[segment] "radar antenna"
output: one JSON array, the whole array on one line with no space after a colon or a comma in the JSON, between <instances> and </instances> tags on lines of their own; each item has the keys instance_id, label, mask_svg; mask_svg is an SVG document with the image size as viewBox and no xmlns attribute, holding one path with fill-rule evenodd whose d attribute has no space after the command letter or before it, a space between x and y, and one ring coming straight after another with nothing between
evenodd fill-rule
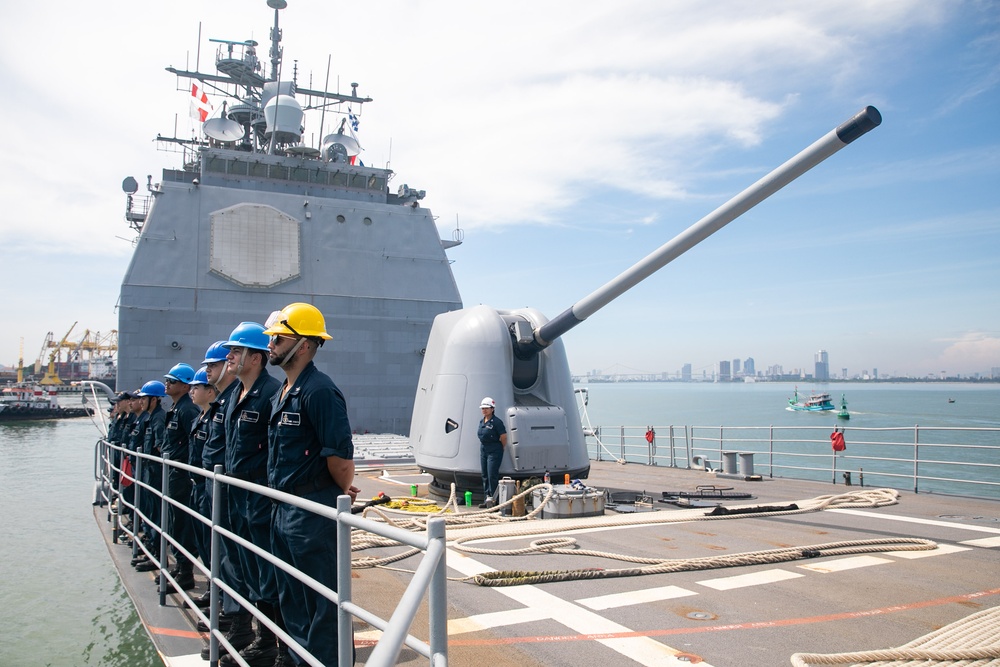
<instances>
[{"instance_id":1,"label":"radar antenna","mask_svg":"<svg viewBox=\"0 0 1000 667\"><path fill-rule=\"evenodd\" d=\"M267 0L267 5L275 10L274 15L274 25L271 31L271 35L272 45L269 54L271 58L271 80L278 80L278 73L282 55L282 49L280 46L281 37L282 33L279 27L279 11L286 8L287 4L286 0Z\"/></svg>"}]
</instances>

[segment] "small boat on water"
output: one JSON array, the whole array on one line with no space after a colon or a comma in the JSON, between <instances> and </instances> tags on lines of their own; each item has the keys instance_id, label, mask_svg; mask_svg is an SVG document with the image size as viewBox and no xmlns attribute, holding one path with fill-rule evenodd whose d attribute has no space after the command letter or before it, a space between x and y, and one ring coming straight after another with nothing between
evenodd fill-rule
<instances>
[{"instance_id":1,"label":"small boat on water","mask_svg":"<svg viewBox=\"0 0 1000 667\"><path fill-rule=\"evenodd\" d=\"M829 411L837 409L831 399L829 393L815 393L810 395L808 399L804 399L799 396L796 386L793 397L788 400L788 409L798 411Z\"/></svg>"},{"instance_id":2,"label":"small boat on water","mask_svg":"<svg viewBox=\"0 0 1000 667\"><path fill-rule=\"evenodd\" d=\"M848 420L850 419L850 415L847 409L846 397L842 394L840 409L836 416L840 419Z\"/></svg>"},{"instance_id":3,"label":"small boat on water","mask_svg":"<svg viewBox=\"0 0 1000 667\"><path fill-rule=\"evenodd\" d=\"M23 384L15 384L4 387L0 392L0 421L33 420L72 418L88 416L92 413L91 409L84 407L65 407L58 404L56 391L39 386Z\"/></svg>"}]
</instances>

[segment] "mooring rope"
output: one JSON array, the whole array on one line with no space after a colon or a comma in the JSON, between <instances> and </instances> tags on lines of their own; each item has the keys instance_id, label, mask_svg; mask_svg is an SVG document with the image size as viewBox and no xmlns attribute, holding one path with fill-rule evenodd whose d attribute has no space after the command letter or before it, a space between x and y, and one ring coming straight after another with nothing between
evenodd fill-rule
<instances>
[{"instance_id":1,"label":"mooring rope","mask_svg":"<svg viewBox=\"0 0 1000 667\"><path fill-rule=\"evenodd\" d=\"M673 571L667 561L660 559L639 559L626 555L576 549L573 538L553 538L537 541L522 549L497 550L474 546L470 542L488 539L512 538L596 528L761 517L787 516L836 508L874 508L898 503L899 492L891 489L864 489L841 494L820 496L775 508L746 504L729 507L726 514L712 515L701 509L564 519L557 521L532 521L542 510L554 491L552 485L541 484L523 491L503 504L488 510L458 513L454 484L449 499L439 513L417 515L387 511L384 505L367 508L363 515L402 529L417 532L425 531L428 520L433 516L443 516L447 522L449 547L468 553L491 555L515 555L538 552L596 556L639 563L647 567L625 570L607 570L591 568L570 571L509 573L505 576L458 579L489 586L514 585L503 581L515 577L518 583L528 583L525 578L538 578L538 582L552 580L568 581L572 578L591 578L648 574ZM774 560L761 562L776 562L814 556L813 552L827 550L823 555L835 555L834 549L849 548L846 543L788 548L789 554L777 555L784 550L772 550ZM502 517L500 510L538 489L544 490L544 496L531 513L521 517ZM394 541L355 529L352 540L352 551L399 545ZM388 556L354 558L353 568L380 567L420 553L417 548ZM935 548L934 544L909 540L878 548L870 544L863 550L849 553L865 553L876 551ZM722 559L716 567L730 567L753 562L738 563L740 557L752 559L768 552L729 556L731 564ZM696 563L705 559L693 559Z\"/></svg>"},{"instance_id":2,"label":"mooring rope","mask_svg":"<svg viewBox=\"0 0 1000 667\"><path fill-rule=\"evenodd\" d=\"M789 658L793 667L808 667L820 665L837 665L848 664L860 667L988 667L1000 666L1000 606L980 611L906 644L899 648L827 654L796 653Z\"/></svg>"},{"instance_id":3,"label":"mooring rope","mask_svg":"<svg viewBox=\"0 0 1000 667\"><path fill-rule=\"evenodd\" d=\"M913 538L893 538L835 542L822 544L686 559L650 559L605 552L574 549L575 539L566 537L535 540L528 548L495 553L506 555L539 552L592 556L638 563L647 563L646 567L614 569L597 568L553 571L494 571L472 576L467 579L481 586L507 586L581 580L600 579L714 569L776 563L820 557L890 551L935 549L937 545L932 541Z\"/></svg>"}]
</instances>

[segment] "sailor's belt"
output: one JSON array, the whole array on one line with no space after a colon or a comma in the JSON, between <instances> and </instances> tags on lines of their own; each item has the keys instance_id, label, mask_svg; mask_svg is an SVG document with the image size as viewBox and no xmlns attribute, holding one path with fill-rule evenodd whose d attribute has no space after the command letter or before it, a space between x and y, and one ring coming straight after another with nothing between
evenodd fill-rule
<instances>
[{"instance_id":1,"label":"sailor's belt","mask_svg":"<svg viewBox=\"0 0 1000 667\"><path fill-rule=\"evenodd\" d=\"M227 475L243 481L254 481L266 477L267 473L267 468L264 466L245 472L228 472Z\"/></svg>"},{"instance_id":2,"label":"sailor's belt","mask_svg":"<svg viewBox=\"0 0 1000 667\"><path fill-rule=\"evenodd\" d=\"M289 494L299 496L324 490L336 484L327 471L327 474L318 477L312 481L279 490Z\"/></svg>"}]
</instances>

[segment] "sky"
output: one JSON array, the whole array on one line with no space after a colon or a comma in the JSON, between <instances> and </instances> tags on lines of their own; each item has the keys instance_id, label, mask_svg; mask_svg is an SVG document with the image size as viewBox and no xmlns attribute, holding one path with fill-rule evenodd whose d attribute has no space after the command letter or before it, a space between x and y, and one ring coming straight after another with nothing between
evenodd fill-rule
<instances>
[{"instance_id":1,"label":"sky","mask_svg":"<svg viewBox=\"0 0 1000 667\"><path fill-rule=\"evenodd\" d=\"M465 242L448 252L465 306L534 307L551 318L591 293L863 108L878 107L884 123L597 312L563 337L573 373L675 373L686 363L710 373L719 360L754 357L758 371L773 365L812 371L815 352L827 349L833 375L879 369L880 375L989 374L1000 354L1000 2L931 0L780 2L650 0L526 2L290 0L281 13L285 66L296 65L299 85L322 90L330 58L330 88L348 92L351 81L375 101L361 109L359 133L365 164L393 169L392 191L402 184L424 190L444 239L461 227ZM260 0L83 3L55 0L7 6L0 30L0 125L6 129L0 160L0 255L7 279L1 293L7 323L0 331L0 364L14 365L22 337L26 361L35 360L48 330L58 339L77 321L71 340L118 327L115 304L132 249L120 181L180 167L180 155L156 150L156 134L191 136L188 94L165 66L194 69L201 23L201 71L213 71L214 39L256 39L264 56L274 13ZM307 118L307 139L317 143L318 123Z\"/></svg>"}]
</instances>

